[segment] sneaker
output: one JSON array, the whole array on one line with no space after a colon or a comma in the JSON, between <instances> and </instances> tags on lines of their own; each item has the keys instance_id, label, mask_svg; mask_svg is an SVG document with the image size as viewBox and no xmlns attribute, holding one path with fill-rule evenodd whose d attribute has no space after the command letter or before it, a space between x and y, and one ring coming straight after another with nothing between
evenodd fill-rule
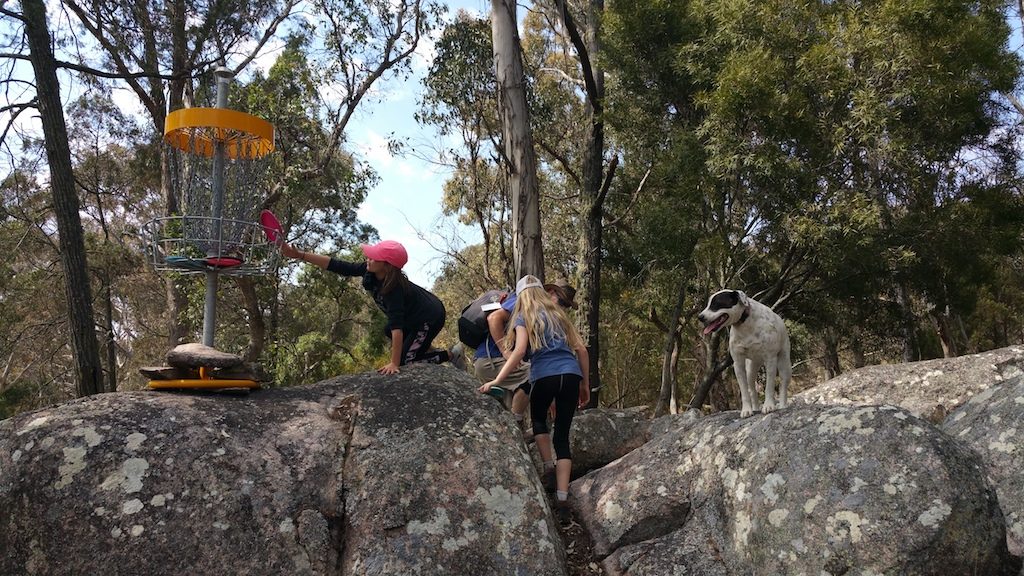
<instances>
[{"instance_id":1,"label":"sneaker","mask_svg":"<svg viewBox=\"0 0 1024 576\"><path fill-rule=\"evenodd\" d=\"M524 430L521 428L522 437L524 442L528 445L535 441L535 437L532 428L526 429Z\"/></svg>"},{"instance_id":2,"label":"sneaker","mask_svg":"<svg viewBox=\"0 0 1024 576\"><path fill-rule=\"evenodd\" d=\"M468 371L466 357L465 359L464 347L462 343L458 342L448 351L449 359L453 366L463 371Z\"/></svg>"},{"instance_id":3,"label":"sneaker","mask_svg":"<svg viewBox=\"0 0 1024 576\"><path fill-rule=\"evenodd\" d=\"M546 492L553 494L557 489L557 481L555 471L553 468L544 472L542 476L542 483Z\"/></svg>"},{"instance_id":4,"label":"sneaker","mask_svg":"<svg viewBox=\"0 0 1024 576\"><path fill-rule=\"evenodd\" d=\"M410 364L424 363L429 364L440 364L446 361L446 356L449 352L439 349L431 348L420 357L420 358L408 361L407 363Z\"/></svg>"},{"instance_id":5,"label":"sneaker","mask_svg":"<svg viewBox=\"0 0 1024 576\"><path fill-rule=\"evenodd\" d=\"M560 525L564 526L568 525L572 522L571 517L571 511L567 500L561 501L556 499L554 509L555 516Z\"/></svg>"}]
</instances>

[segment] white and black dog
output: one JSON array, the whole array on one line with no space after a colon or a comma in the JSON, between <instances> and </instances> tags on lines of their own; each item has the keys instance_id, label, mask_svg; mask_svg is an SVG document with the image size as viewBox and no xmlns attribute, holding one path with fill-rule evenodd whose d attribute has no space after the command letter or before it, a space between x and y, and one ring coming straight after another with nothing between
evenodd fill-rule
<instances>
[{"instance_id":1,"label":"white and black dog","mask_svg":"<svg viewBox=\"0 0 1024 576\"><path fill-rule=\"evenodd\" d=\"M765 400L761 411L766 414L786 406L788 385L791 379L790 342L783 319L770 308L748 297L744 292L735 290L723 290L712 294L706 307L697 317L705 326L703 334L710 334L726 326L730 326L729 349L741 395L741 417L746 418L759 409L756 382L760 368L764 366L766 370ZM780 380L777 403L774 382L777 374Z\"/></svg>"}]
</instances>

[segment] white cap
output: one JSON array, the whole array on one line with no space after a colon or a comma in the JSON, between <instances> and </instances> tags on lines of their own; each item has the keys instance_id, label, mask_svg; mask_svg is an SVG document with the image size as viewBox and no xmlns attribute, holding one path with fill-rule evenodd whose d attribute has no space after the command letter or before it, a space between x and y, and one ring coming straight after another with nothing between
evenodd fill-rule
<instances>
[{"instance_id":1,"label":"white cap","mask_svg":"<svg viewBox=\"0 0 1024 576\"><path fill-rule=\"evenodd\" d=\"M533 276L527 275L519 280L516 285L516 296L520 295L525 289L535 287L543 288L543 284Z\"/></svg>"}]
</instances>

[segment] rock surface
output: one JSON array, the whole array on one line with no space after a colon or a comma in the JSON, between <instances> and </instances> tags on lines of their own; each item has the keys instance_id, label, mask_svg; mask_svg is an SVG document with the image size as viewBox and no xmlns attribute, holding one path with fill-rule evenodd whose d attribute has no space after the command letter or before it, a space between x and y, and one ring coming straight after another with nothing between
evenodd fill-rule
<instances>
[{"instance_id":1,"label":"rock surface","mask_svg":"<svg viewBox=\"0 0 1024 576\"><path fill-rule=\"evenodd\" d=\"M1009 550L1017 556L1024 556L1024 468L1024 378L1018 377L994 386L977 395L950 415L941 428L956 440L972 448L981 455L997 493L1007 526L1007 539Z\"/></svg>"},{"instance_id":2,"label":"rock surface","mask_svg":"<svg viewBox=\"0 0 1024 576\"><path fill-rule=\"evenodd\" d=\"M878 395L919 408L795 405L780 411L740 420L736 411L705 417L695 411L648 421L642 408L590 410L577 415L573 427L574 476L591 471L571 484L574 523L557 528L527 449L510 414L491 398L477 393L473 378L448 366L413 365L393 377L362 373L309 386L260 391L241 396L223 393L138 392L100 395L0 421L0 574L198 574L231 572L240 574L609 575L893 574L1017 576L1024 509L1020 434L1024 404L1021 379L1002 380L1017 369L1014 348L954 361L944 372L918 363L885 367L860 380L862 399ZM916 416L929 406L917 388L957 399L984 391L950 416L943 432Z\"/></svg>"},{"instance_id":3,"label":"rock surface","mask_svg":"<svg viewBox=\"0 0 1024 576\"><path fill-rule=\"evenodd\" d=\"M831 407L803 406L741 420L736 412L719 413L663 434L624 457L570 484L574 512L590 535L606 574L689 574L712 575L779 574L909 574L942 576L958 574L1016 575L1020 564L1007 551L1003 518L978 456L924 421L896 407Z\"/></svg>"},{"instance_id":4,"label":"rock surface","mask_svg":"<svg viewBox=\"0 0 1024 576\"><path fill-rule=\"evenodd\" d=\"M650 421L644 414L645 407L626 409L593 409L578 413L574 418L570 432L570 446L573 458L573 477L580 476L590 471L601 467L625 455L642 445L648 440Z\"/></svg>"},{"instance_id":5,"label":"rock surface","mask_svg":"<svg viewBox=\"0 0 1024 576\"><path fill-rule=\"evenodd\" d=\"M99 395L0 421L0 573L29 575L134 574L361 575L428 574L565 575L564 550L525 447L514 445L515 423L495 402L474 392L467 375L446 366L406 366L398 376L354 375L304 387L258 391L245 396L205 393L131 392Z\"/></svg>"},{"instance_id":6,"label":"rock surface","mask_svg":"<svg viewBox=\"0 0 1024 576\"><path fill-rule=\"evenodd\" d=\"M842 374L792 397L793 403L810 403L824 405L863 405L890 404L900 406L918 416L928 418L938 425L947 413L966 402L973 396L1000 382L1024 374L1024 346L1012 346L977 354L909 363L868 366Z\"/></svg>"}]
</instances>

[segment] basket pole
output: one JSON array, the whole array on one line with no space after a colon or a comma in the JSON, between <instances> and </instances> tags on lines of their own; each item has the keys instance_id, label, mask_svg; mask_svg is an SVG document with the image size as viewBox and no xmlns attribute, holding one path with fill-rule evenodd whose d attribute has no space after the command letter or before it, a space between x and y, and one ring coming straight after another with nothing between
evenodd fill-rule
<instances>
[{"instance_id":1,"label":"basket pole","mask_svg":"<svg viewBox=\"0 0 1024 576\"><path fill-rule=\"evenodd\" d=\"M224 141L218 138L216 141L213 162L212 188L212 222L213 226L212 235L216 253L207 255L219 256L221 251L222 221L224 185L224 167L226 155ZM218 271L209 269L206 273L206 288L204 306L203 337L203 344L210 347L214 346L216 318L216 303L219 280ZM215 73L217 77L217 108L227 108L228 102L228 90L232 74L226 66L219 66Z\"/></svg>"}]
</instances>

